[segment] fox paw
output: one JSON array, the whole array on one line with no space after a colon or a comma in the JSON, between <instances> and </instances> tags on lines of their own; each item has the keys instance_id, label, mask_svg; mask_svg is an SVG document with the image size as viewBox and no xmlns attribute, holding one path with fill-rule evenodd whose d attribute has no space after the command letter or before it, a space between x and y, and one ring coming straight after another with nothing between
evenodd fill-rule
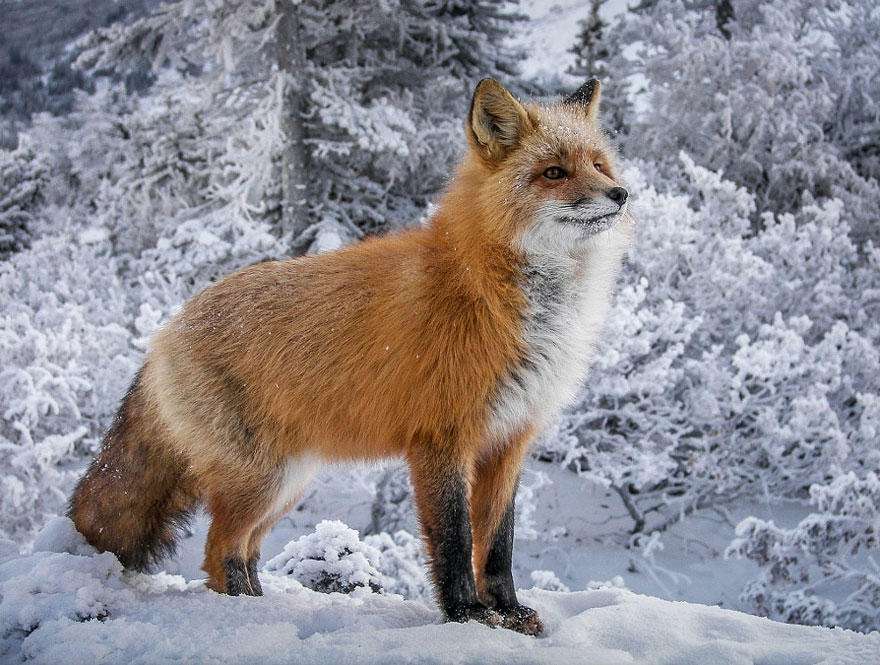
<instances>
[{"instance_id":1,"label":"fox paw","mask_svg":"<svg viewBox=\"0 0 880 665\"><path fill-rule=\"evenodd\" d=\"M493 609L480 605L466 606L453 609L447 614L448 620L463 623L473 620L484 624L492 628L495 628L503 625L503 619L501 615Z\"/></svg>"},{"instance_id":2,"label":"fox paw","mask_svg":"<svg viewBox=\"0 0 880 665\"><path fill-rule=\"evenodd\" d=\"M508 608L498 608L495 610L501 617L501 626L505 628L531 636L539 636L544 630L543 624L535 610L523 605L518 605Z\"/></svg>"}]
</instances>

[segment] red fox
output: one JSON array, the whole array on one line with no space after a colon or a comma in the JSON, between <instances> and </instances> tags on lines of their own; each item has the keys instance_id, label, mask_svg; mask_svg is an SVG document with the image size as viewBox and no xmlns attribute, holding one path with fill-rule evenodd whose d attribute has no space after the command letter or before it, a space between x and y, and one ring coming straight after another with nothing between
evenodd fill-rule
<instances>
[{"instance_id":1,"label":"red fox","mask_svg":"<svg viewBox=\"0 0 880 665\"><path fill-rule=\"evenodd\" d=\"M597 123L601 85L593 79L563 102L548 106L521 103L499 83L487 78L476 86L466 124L468 151L427 226L368 240L331 253L257 264L232 274L198 294L153 337L144 365L129 389L99 453L71 496L70 514L80 532L98 549L115 553L125 566L140 570L173 551L177 528L198 504L204 504L211 518L203 565L210 589L230 594L262 595L257 566L263 535L296 503L310 477L324 463L402 456L409 464L416 506L440 607L450 621L475 620L536 635L543 629L538 614L518 602L511 572L515 495L521 464L530 441L574 396L586 370L634 224L628 212L628 193L616 180L613 150Z\"/></svg>"}]
</instances>

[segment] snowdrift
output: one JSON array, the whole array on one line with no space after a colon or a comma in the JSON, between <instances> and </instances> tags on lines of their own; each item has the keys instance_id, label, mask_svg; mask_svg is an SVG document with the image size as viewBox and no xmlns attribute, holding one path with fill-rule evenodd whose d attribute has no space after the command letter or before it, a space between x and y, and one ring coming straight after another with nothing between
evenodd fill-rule
<instances>
[{"instance_id":1,"label":"snowdrift","mask_svg":"<svg viewBox=\"0 0 880 665\"><path fill-rule=\"evenodd\" d=\"M68 664L198 662L325 663L588 663L592 664L663 663L682 665L766 664L877 663L880 656L880 633L861 634L845 630L788 625L716 607L661 600L612 587L566 594L535 589L520 592L523 600L541 613L547 632L537 639L476 624L444 624L436 608L395 595L380 595L361 587L350 595L317 593L281 573L261 573L265 597L224 597L206 589L202 581L161 573L151 575L126 573L113 555L93 552L63 520L37 539L32 554L20 556L8 547L0 547L0 661Z\"/></svg>"}]
</instances>

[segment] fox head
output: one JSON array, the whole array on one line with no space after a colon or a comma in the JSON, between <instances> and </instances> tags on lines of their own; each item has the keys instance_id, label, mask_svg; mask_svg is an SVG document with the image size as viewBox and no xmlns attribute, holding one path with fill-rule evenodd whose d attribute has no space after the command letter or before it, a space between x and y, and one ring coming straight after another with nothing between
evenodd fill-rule
<instances>
[{"instance_id":1,"label":"fox head","mask_svg":"<svg viewBox=\"0 0 880 665\"><path fill-rule=\"evenodd\" d=\"M470 150L463 169L470 184L471 205L479 205L483 222L495 228L485 230L505 239L527 253L573 255L602 241L621 234L621 226L629 227L628 193L618 180L615 164L615 152L598 123L601 90L599 80L590 80L562 102L548 106L521 103L496 80L485 79L476 86L466 124Z\"/></svg>"}]
</instances>

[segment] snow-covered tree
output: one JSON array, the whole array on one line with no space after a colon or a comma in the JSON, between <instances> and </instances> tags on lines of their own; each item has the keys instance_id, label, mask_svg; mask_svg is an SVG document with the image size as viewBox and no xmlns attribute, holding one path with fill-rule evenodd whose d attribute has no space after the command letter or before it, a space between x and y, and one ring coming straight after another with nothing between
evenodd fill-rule
<instances>
[{"instance_id":1,"label":"snow-covered tree","mask_svg":"<svg viewBox=\"0 0 880 665\"><path fill-rule=\"evenodd\" d=\"M405 2L352 4L336 2L305 3L310 88L305 139L312 149L314 210L313 219L333 222L356 236L411 224L421 216L425 205L440 190L464 143L461 124L473 84L482 77L493 76L509 79L515 75L518 54L504 41L521 17L512 11L516 4L502 0L454 1L444 2Z\"/></svg>"},{"instance_id":2,"label":"snow-covered tree","mask_svg":"<svg viewBox=\"0 0 880 665\"><path fill-rule=\"evenodd\" d=\"M440 188L460 145L460 124L470 86L482 75L509 77L515 73L517 53L505 45L504 37L520 19L508 1L353 3L330 0L295 3L260 1L217 0L197 6L183 1L165 4L161 10L130 25L115 25L86 39L78 62L94 71L122 75L140 66L147 55L155 73L173 71L186 78L185 95L198 98L207 140L221 138L220 160L238 138L238 153L261 165L260 179L238 173L239 159L225 170L236 192L246 191L249 204L288 218L294 209L303 220L284 223L294 250L331 224L350 237L411 223L420 217L423 206ZM238 123L257 126L242 138ZM169 77L167 88L180 91L180 82ZM211 118L232 116L232 124ZM270 197L268 182L276 183Z\"/></svg>"},{"instance_id":3,"label":"snow-covered tree","mask_svg":"<svg viewBox=\"0 0 880 665\"><path fill-rule=\"evenodd\" d=\"M659 0L622 14L614 28L605 32L604 43L612 54L609 66L615 77L639 81L645 91L635 103L640 112L629 115L625 149L634 156L659 162L665 178L676 179L677 155L682 148L697 161L756 194L757 211L794 212L800 207L835 197L844 202L851 227L858 238L877 237L876 210L880 202L877 167L880 97L875 69L880 53L880 15L873 0L851 0L817 3L805 0L769 4L759 0Z\"/></svg>"},{"instance_id":4,"label":"snow-covered tree","mask_svg":"<svg viewBox=\"0 0 880 665\"><path fill-rule=\"evenodd\" d=\"M29 242L32 224L37 210L45 201L47 184L49 180L47 163L43 155L34 150L31 146L23 145L12 151L0 151L0 261L27 246Z\"/></svg>"},{"instance_id":5,"label":"snow-covered tree","mask_svg":"<svg viewBox=\"0 0 880 665\"><path fill-rule=\"evenodd\" d=\"M609 69L610 52L608 46L613 43L607 34L610 25L600 12L607 6L607 0L590 0L588 13L579 23L579 30L574 44L569 49L575 56L574 62L567 72L581 81L596 77L602 81L603 110L603 126L615 137L625 130L630 106L629 96L630 82ZM562 95L568 94L571 90L561 90Z\"/></svg>"},{"instance_id":6,"label":"snow-covered tree","mask_svg":"<svg viewBox=\"0 0 880 665\"><path fill-rule=\"evenodd\" d=\"M607 28L606 22L599 12L608 0L589 0L589 14L578 22L579 29L575 44L569 49L575 56L575 61L569 73L582 78L606 78L607 70L604 60L609 56L603 33Z\"/></svg>"},{"instance_id":7,"label":"snow-covered tree","mask_svg":"<svg viewBox=\"0 0 880 665\"><path fill-rule=\"evenodd\" d=\"M357 532L341 522L324 520L317 525L314 531L286 544L282 552L266 563L263 570L290 575L309 588L326 593L350 593L358 587L364 587L378 593L384 588L385 578L379 570L382 554L378 549L361 541Z\"/></svg>"}]
</instances>

